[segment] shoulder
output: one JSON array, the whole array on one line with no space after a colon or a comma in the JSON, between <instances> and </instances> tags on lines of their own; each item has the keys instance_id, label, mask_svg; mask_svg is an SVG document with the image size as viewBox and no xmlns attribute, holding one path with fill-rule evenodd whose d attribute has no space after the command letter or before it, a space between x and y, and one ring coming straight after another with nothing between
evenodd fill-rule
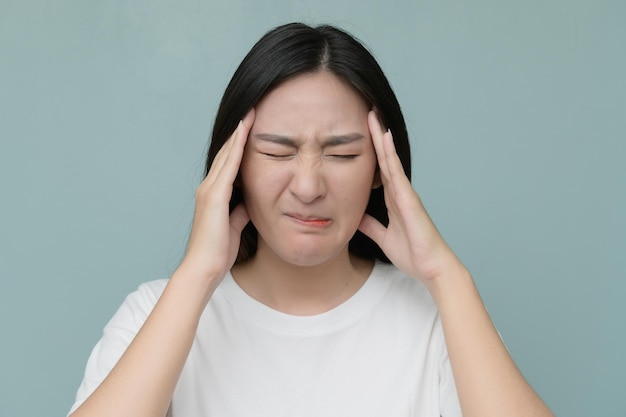
<instances>
[{"instance_id":1,"label":"shoulder","mask_svg":"<svg viewBox=\"0 0 626 417\"><path fill-rule=\"evenodd\" d=\"M430 294L424 285L418 281L408 276L391 264L377 263L371 276L380 294L378 301L371 311L371 316L378 320L384 320L385 326L395 326L399 332L415 335L419 338L429 338L433 335L440 333L440 320L437 308Z\"/></svg>"},{"instance_id":2,"label":"shoulder","mask_svg":"<svg viewBox=\"0 0 626 417\"><path fill-rule=\"evenodd\" d=\"M143 283L134 291L128 294L107 326L108 327L130 322L134 323L141 326L151 312L164 290L168 282L167 278Z\"/></svg>"},{"instance_id":3,"label":"shoulder","mask_svg":"<svg viewBox=\"0 0 626 417\"><path fill-rule=\"evenodd\" d=\"M156 303L162 294L169 280L167 279L162 279L145 282L139 285L137 289L126 297L124 304L131 304L140 307L150 306L151 307Z\"/></svg>"},{"instance_id":4,"label":"shoulder","mask_svg":"<svg viewBox=\"0 0 626 417\"><path fill-rule=\"evenodd\" d=\"M91 352L87 364L84 377L76 396L76 400L70 412L74 411L91 394L110 372L133 339L154 307L164 290L168 280L164 279L143 283L134 291L128 295L105 327L101 338Z\"/></svg>"},{"instance_id":5,"label":"shoulder","mask_svg":"<svg viewBox=\"0 0 626 417\"><path fill-rule=\"evenodd\" d=\"M391 341L391 345L402 346L401 350L415 361L422 361L436 367L446 355L445 341L439 313L435 303L426 287L420 282L405 274L393 265L377 263L371 278L386 284L386 288L378 303L374 306L368 319L377 326L378 331Z\"/></svg>"},{"instance_id":6,"label":"shoulder","mask_svg":"<svg viewBox=\"0 0 626 417\"><path fill-rule=\"evenodd\" d=\"M158 300L165 288L169 280L167 279L160 279L158 280L150 281L140 284L136 290L128 295L127 299L135 300L135 299L149 302Z\"/></svg>"},{"instance_id":7,"label":"shoulder","mask_svg":"<svg viewBox=\"0 0 626 417\"><path fill-rule=\"evenodd\" d=\"M436 311L436 306L430 294L424 285L420 282L404 273L392 264L385 264L380 262L376 264L372 273L372 278L384 283L388 288L386 294L386 298L392 298L397 302L405 302L411 305L424 309Z\"/></svg>"}]
</instances>

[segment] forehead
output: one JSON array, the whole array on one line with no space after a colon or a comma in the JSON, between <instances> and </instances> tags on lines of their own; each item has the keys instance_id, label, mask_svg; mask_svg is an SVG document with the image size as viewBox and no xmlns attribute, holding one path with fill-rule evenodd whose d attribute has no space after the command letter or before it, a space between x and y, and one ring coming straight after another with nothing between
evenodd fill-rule
<instances>
[{"instance_id":1,"label":"forehead","mask_svg":"<svg viewBox=\"0 0 626 417\"><path fill-rule=\"evenodd\" d=\"M252 129L254 133L270 133L294 135L301 135L342 134L345 129L358 130L366 130L362 133L367 133L367 115L369 107L363 98L352 86L342 79L327 71L299 75L282 83L265 96L257 105L254 125Z\"/></svg>"}]
</instances>

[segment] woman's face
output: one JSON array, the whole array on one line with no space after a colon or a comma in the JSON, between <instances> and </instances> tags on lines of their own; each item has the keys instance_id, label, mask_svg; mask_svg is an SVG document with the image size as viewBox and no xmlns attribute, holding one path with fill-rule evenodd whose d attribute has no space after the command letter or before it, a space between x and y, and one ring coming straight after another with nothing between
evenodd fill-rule
<instances>
[{"instance_id":1,"label":"woman's face","mask_svg":"<svg viewBox=\"0 0 626 417\"><path fill-rule=\"evenodd\" d=\"M366 208L376 175L376 156L367 123L368 105L350 85L327 71L300 75L283 83L266 95L257 105L255 120L246 145L241 168L241 177L245 203L252 222L259 232L258 255L268 249L287 262L298 265L318 265L348 253L347 245L357 229Z\"/></svg>"}]
</instances>

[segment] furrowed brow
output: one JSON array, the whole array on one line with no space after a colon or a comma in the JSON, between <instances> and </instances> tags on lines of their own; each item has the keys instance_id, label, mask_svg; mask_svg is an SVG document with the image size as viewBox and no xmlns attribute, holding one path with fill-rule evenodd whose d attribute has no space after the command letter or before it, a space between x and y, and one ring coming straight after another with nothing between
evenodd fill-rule
<instances>
[{"instance_id":1,"label":"furrowed brow","mask_svg":"<svg viewBox=\"0 0 626 417\"><path fill-rule=\"evenodd\" d=\"M289 137L279 135L259 133L254 135L255 138L260 140L286 146L297 147L296 141Z\"/></svg>"},{"instance_id":2,"label":"furrowed brow","mask_svg":"<svg viewBox=\"0 0 626 417\"><path fill-rule=\"evenodd\" d=\"M364 139L364 136L358 133L352 133L350 134L330 136L324 143L324 146L337 146L346 144L354 142L359 140Z\"/></svg>"}]
</instances>

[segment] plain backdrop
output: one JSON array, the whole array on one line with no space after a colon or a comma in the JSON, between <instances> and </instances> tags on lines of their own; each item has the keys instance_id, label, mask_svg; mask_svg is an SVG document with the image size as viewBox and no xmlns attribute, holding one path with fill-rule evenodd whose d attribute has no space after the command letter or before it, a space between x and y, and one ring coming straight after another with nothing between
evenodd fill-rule
<instances>
[{"instance_id":1,"label":"plain backdrop","mask_svg":"<svg viewBox=\"0 0 626 417\"><path fill-rule=\"evenodd\" d=\"M128 293L141 282L169 276L183 255L193 212L195 188L201 180L207 142L221 95L235 68L254 42L271 27L291 21L337 24L356 35L369 46L387 74L403 107L414 149L414 185L444 236L471 270L496 325L522 372L557 415L572 417L618 415L623 408L626 340L626 168L626 3L622 0L431 1L241 1L124 1L0 0L0 417L65 415L72 403L88 357L105 324Z\"/></svg>"}]
</instances>

